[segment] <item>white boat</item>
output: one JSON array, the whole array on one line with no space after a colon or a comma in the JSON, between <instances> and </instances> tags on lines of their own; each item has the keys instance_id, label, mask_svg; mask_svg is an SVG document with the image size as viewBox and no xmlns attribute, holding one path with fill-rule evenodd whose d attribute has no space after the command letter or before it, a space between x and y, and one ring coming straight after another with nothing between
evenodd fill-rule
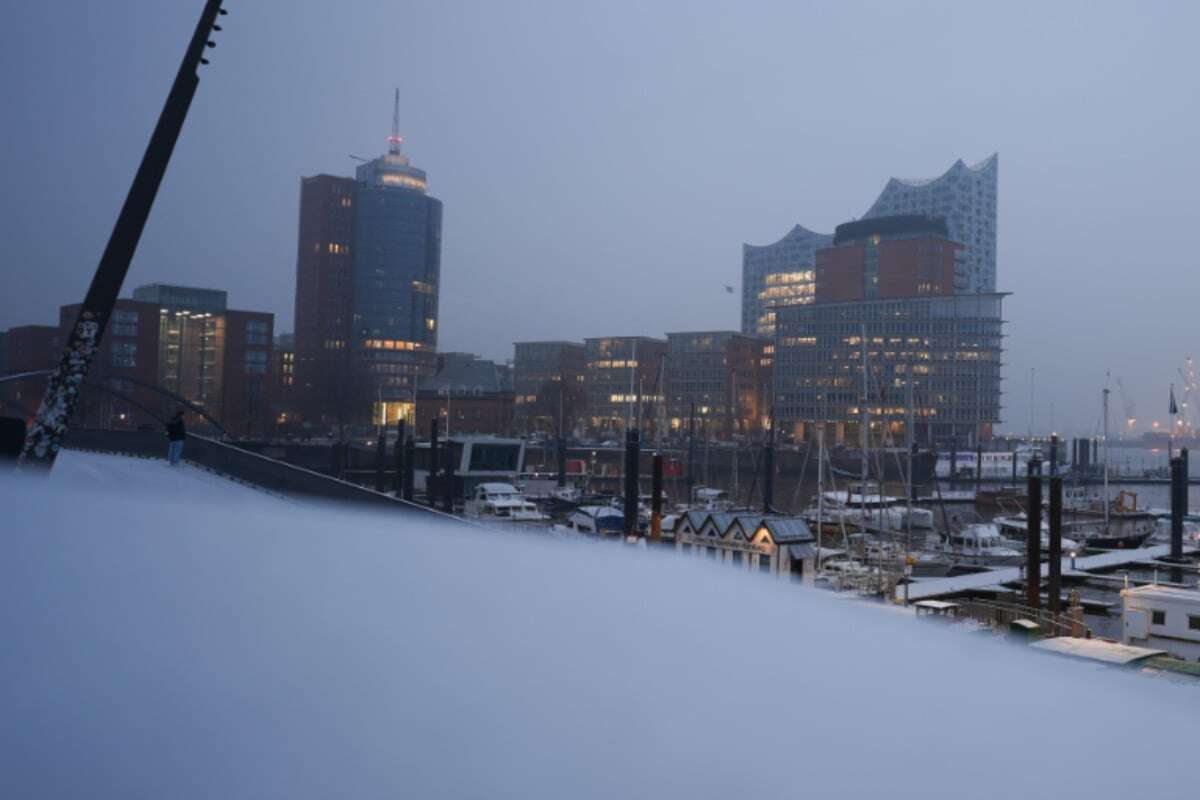
<instances>
[{"instance_id":1,"label":"white boat","mask_svg":"<svg viewBox=\"0 0 1200 800\"><path fill-rule=\"evenodd\" d=\"M549 518L532 502L526 499L522 493L511 484L494 482L485 482L477 485L471 497L464 505L464 515L483 520L526 522L544 521Z\"/></svg>"},{"instance_id":2,"label":"white boat","mask_svg":"<svg viewBox=\"0 0 1200 800\"><path fill-rule=\"evenodd\" d=\"M613 506L601 505L580 506L567 517L566 527L571 530L583 534L592 534L619 535L624 532L624 516L622 510Z\"/></svg>"},{"instance_id":3,"label":"white boat","mask_svg":"<svg viewBox=\"0 0 1200 800\"><path fill-rule=\"evenodd\" d=\"M734 505L726 492L712 487L698 486L693 489L690 503L679 507L679 512L694 511L702 511L710 513L729 512Z\"/></svg>"},{"instance_id":4,"label":"white boat","mask_svg":"<svg viewBox=\"0 0 1200 800\"><path fill-rule=\"evenodd\" d=\"M933 549L961 563L982 566L1007 565L1019 565L1023 559L1023 553L1010 547L1000 533L996 525L989 523L971 523L941 539Z\"/></svg>"},{"instance_id":5,"label":"white boat","mask_svg":"<svg viewBox=\"0 0 1200 800\"><path fill-rule=\"evenodd\" d=\"M1035 453L1041 453L1041 449L1023 445L1015 451L991 451L985 450L978 454L981 458L981 464L976 451L968 449L955 453L953 459L949 452L939 452L935 470L936 477L944 479L953 477L961 479L974 479L978 473L981 478L1010 478L1013 473L1013 464L1015 458L1019 476L1024 466ZM1060 457L1066 452L1063 447Z\"/></svg>"},{"instance_id":6,"label":"white boat","mask_svg":"<svg viewBox=\"0 0 1200 800\"><path fill-rule=\"evenodd\" d=\"M1170 542L1171 528L1171 520L1169 516L1165 518L1159 518L1156 523L1154 532L1150 538L1152 542L1165 544ZM1185 545L1192 546L1200 543L1200 522L1189 521L1185 519L1182 524L1183 530L1183 541Z\"/></svg>"},{"instance_id":7,"label":"white boat","mask_svg":"<svg viewBox=\"0 0 1200 800\"><path fill-rule=\"evenodd\" d=\"M1025 543L1028 533L1028 523L1026 515L1022 512L1018 514L995 516L992 521L1003 535L1012 540ZM1043 554L1048 552L1049 546L1049 523L1043 518L1041 526L1041 546ZM1063 553L1078 550L1080 545L1077 540L1063 536L1061 540L1061 549Z\"/></svg>"},{"instance_id":8,"label":"white boat","mask_svg":"<svg viewBox=\"0 0 1200 800\"><path fill-rule=\"evenodd\" d=\"M826 520L839 521L839 513L846 522L857 524L864 522L868 525L887 530L904 531L908 529L911 518L911 528L924 530L934 528L934 515L932 510L916 507L910 508L903 498L883 494L876 492L857 493L849 489L845 491L826 491L822 495Z\"/></svg>"}]
</instances>

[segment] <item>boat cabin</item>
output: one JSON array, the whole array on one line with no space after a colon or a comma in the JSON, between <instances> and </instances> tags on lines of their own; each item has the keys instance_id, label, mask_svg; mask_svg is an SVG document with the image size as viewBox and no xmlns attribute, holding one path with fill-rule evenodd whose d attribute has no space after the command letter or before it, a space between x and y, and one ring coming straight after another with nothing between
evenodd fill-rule
<instances>
[{"instance_id":1,"label":"boat cabin","mask_svg":"<svg viewBox=\"0 0 1200 800\"><path fill-rule=\"evenodd\" d=\"M1175 656L1192 661L1200 661L1200 591L1150 584L1122 590L1122 637L1125 644L1162 649Z\"/></svg>"}]
</instances>

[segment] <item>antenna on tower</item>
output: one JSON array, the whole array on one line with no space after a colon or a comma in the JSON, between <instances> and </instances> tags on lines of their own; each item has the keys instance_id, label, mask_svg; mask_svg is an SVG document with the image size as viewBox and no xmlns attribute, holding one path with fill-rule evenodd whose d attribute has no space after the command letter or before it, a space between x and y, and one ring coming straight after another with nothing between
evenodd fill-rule
<instances>
[{"instance_id":1,"label":"antenna on tower","mask_svg":"<svg viewBox=\"0 0 1200 800\"><path fill-rule=\"evenodd\" d=\"M399 134L399 89L396 88L394 98L394 107L391 134L388 138L389 146L389 153L393 155L399 155L401 146L403 139Z\"/></svg>"}]
</instances>

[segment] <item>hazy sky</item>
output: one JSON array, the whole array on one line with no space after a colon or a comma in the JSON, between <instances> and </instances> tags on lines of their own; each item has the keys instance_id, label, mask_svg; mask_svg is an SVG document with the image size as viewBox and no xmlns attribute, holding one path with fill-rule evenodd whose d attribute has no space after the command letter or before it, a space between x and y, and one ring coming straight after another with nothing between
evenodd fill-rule
<instances>
[{"instance_id":1,"label":"hazy sky","mask_svg":"<svg viewBox=\"0 0 1200 800\"><path fill-rule=\"evenodd\" d=\"M970 163L1000 152L999 289L1014 293L1007 303L1005 429L1026 430L1030 416L1029 368L1037 368L1036 424L1083 432L1096 430L1106 369L1123 378L1140 418L1165 418L1167 391L1186 355L1197 352L1195 227L1200 213L1199 104L1194 47L1200 4L1180 3L495 3L230 0L226 22L125 287L161 281L229 289L232 306L274 311L280 331L291 330L299 177L321 172L351 174L350 154L372 157L385 150L393 87L400 86L405 148L445 206L440 346L508 359L515 340L738 327L740 296L723 293L724 283L740 287L741 244L775 242L796 222L824 231L865 211L891 175L920 178L940 174L959 156ZM6 46L0 50L0 99L4 112L0 326L56 321L58 306L82 298L200 9L200 0L118 0L28 3L6 18ZM1124 414L1114 380L1113 423Z\"/></svg>"}]
</instances>

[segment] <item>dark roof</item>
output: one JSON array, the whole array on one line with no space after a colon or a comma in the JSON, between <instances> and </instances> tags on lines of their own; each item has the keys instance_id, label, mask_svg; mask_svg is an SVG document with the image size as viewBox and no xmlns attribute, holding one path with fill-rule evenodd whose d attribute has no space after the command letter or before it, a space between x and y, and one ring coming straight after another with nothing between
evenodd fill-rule
<instances>
[{"instance_id":1,"label":"dark roof","mask_svg":"<svg viewBox=\"0 0 1200 800\"><path fill-rule=\"evenodd\" d=\"M833 246L875 235L888 236L922 234L949 238L948 228L944 217L918 214L868 218L845 223L836 227Z\"/></svg>"},{"instance_id":2,"label":"dark roof","mask_svg":"<svg viewBox=\"0 0 1200 800\"><path fill-rule=\"evenodd\" d=\"M450 391L456 394L491 393L512 391L511 371L506 366L465 353L444 353L437 356L438 368L435 374L422 379L418 387L424 391Z\"/></svg>"}]
</instances>

